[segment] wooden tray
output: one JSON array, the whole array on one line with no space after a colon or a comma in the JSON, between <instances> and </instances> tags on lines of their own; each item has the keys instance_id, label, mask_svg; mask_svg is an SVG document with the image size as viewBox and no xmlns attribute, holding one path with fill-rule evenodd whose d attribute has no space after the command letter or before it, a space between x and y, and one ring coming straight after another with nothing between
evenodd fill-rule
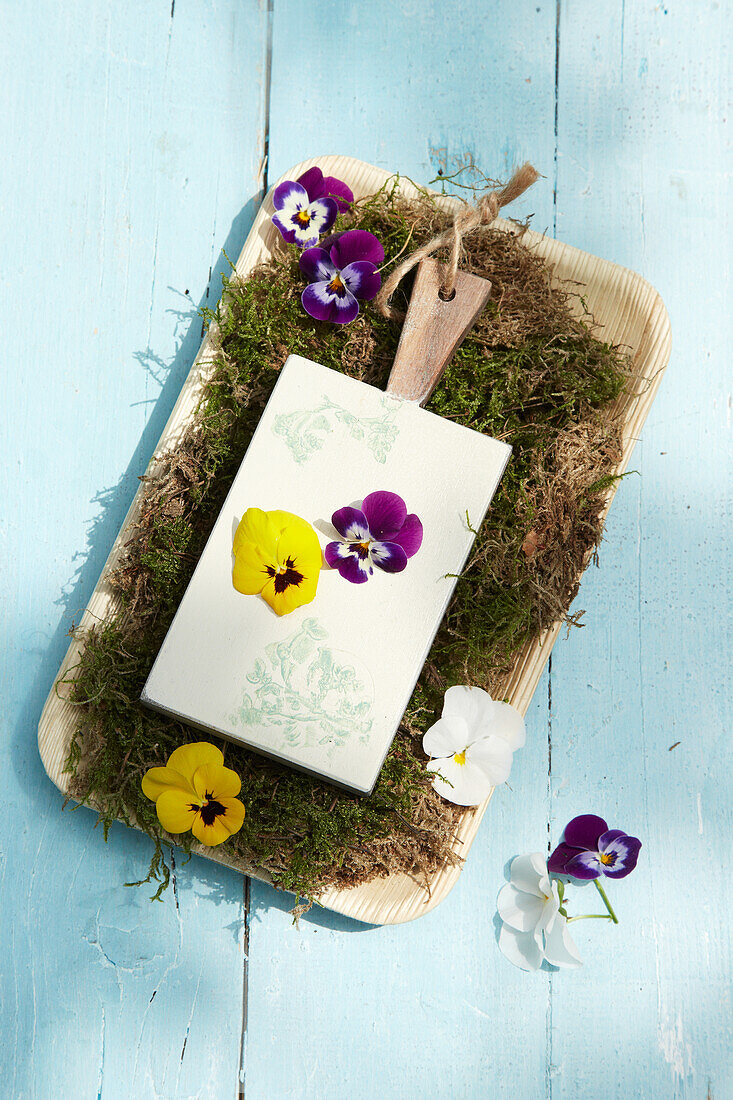
<instances>
[{"instance_id":1,"label":"wooden tray","mask_svg":"<svg viewBox=\"0 0 733 1100\"><path fill-rule=\"evenodd\" d=\"M626 392L615 402L622 426L623 456L615 472L624 472L669 360L671 341L669 318L658 292L636 273L531 231L523 239L552 265L555 278L583 284L586 306L595 319L602 339L631 348L634 372ZM423 915L444 899L459 877L461 865L441 869L431 880L429 896L424 885L405 874L397 874L350 889L330 889L319 896L319 904L360 921L379 924L402 923ZM66 794L71 777L62 772L78 717L77 709L56 694L54 682L40 718L38 735L40 756L50 779ZM193 414L214 355L211 338L206 336L146 471L154 476L161 453L175 447ZM523 649L500 692L525 714L562 624L557 624ZM106 579L119 562L140 509L143 490L142 484L132 503L80 624L82 632L100 620L113 616L119 604ZM353 158L331 155L305 161L290 170L283 179L295 179L315 163L327 173L348 182L357 198L375 192L391 174ZM274 210L270 192L261 206L235 268L242 277L269 255L279 235L269 219ZM488 805L489 799L481 806L464 811L453 848L465 858ZM79 661L83 646L75 639L70 646L58 673L65 677ZM241 869L222 851L196 846L196 850L205 857ZM408 197L416 192L413 184L401 180L400 189ZM458 199L440 197L447 210L459 206ZM255 877L270 881L263 872L247 869ZM615 492L609 491L606 511Z\"/></svg>"}]
</instances>

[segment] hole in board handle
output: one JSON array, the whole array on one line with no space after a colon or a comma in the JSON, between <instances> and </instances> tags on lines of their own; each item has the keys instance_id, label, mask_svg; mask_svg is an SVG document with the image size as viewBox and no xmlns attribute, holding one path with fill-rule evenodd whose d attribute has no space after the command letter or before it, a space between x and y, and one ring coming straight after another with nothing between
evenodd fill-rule
<instances>
[{"instance_id":1,"label":"hole in board handle","mask_svg":"<svg viewBox=\"0 0 733 1100\"><path fill-rule=\"evenodd\" d=\"M456 291L455 286L449 295L446 291L444 287L440 287L438 294L439 298L444 302L449 302L453 301L456 295Z\"/></svg>"}]
</instances>

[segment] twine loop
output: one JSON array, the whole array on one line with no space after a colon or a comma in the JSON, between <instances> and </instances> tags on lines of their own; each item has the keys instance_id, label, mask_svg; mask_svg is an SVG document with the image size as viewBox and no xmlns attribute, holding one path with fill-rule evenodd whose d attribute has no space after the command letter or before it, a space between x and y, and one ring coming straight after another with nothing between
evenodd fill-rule
<instances>
[{"instance_id":1,"label":"twine loop","mask_svg":"<svg viewBox=\"0 0 733 1100\"><path fill-rule=\"evenodd\" d=\"M391 306L390 299L404 276L423 259L442 248L450 248L449 258L446 264L441 296L446 301L453 297L456 279L463 248L463 239L469 233L480 228L490 226L498 216L500 210L524 193L539 177L539 173L528 162L516 170L506 185L497 191L493 190L479 197L474 205L466 205L457 212L451 225L426 244L415 250L408 258L398 265L386 280L375 300L375 304L384 317L401 321L405 315Z\"/></svg>"}]
</instances>

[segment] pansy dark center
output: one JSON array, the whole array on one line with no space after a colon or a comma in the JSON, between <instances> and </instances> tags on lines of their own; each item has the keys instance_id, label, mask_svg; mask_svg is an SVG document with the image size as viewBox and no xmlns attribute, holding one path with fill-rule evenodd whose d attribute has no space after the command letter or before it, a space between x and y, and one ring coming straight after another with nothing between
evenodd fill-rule
<instances>
[{"instance_id":1,"label":"pansy dark center","mask_svg":"<svg viewBox=\"0 0 733 1100\"><path fill-rule=\"evenodd\" d=\"M299 210L293 219L298 222L300 226L304 227L304 228L309 226L312 216L308 210Z\"/></svg>"},{"instance_id":2,"label":"pansy dark center","mask_svg":"<svg viewBox=\"0 0 733 1100\"><path fill-rule=\"evenodd\" d=\"M345 286L341 278L339 273L336 273L328 284L328 290L332 293L339 295L343 295L345 292Z\"/></svg>"},{"instance_id":3,"label":"pansy dark center","mask_svg":"<svg viewBox=\"0 0 733 1100\"><path fill-rule=\"evenodd\" d=\"M206 792L205 799L207 800L201 805L191 804L190 809L200 814L202 821L205 826L211 826L218 816L225 815L226 809L220 802L213 798L213 792Z\"/></svg>"},{"instance_id":4,"label":"pansy dark center","mask_svg":"<svg viewBox=\"0 0 733 1100\"><path fill-rule=\"evenodd\" d=\"M616 853L611 852L607 852L600 855L600 861L603 865L608 866L613 866L616 861Z\"/></svg>"},{"instance_id":5,"label":"pansy dark center","mask_svg":"<svg viewBox=\"0 0 733 1100\"><path fill-rule=\"evenodd\" d=\"M301 584L304 578L303 574L296 569L292 558L288 558L284 567L276 570L273 566L267 566L267 572L270 577L274 579L274 586L276 594L281 594L291 586L297 586Z\"/></svg>"},{"instance_id":6,"label":"pansy dark center","mask_svg":"<svg viewBox=\"0 0 733 1100\"><path fill-rule=\"evenodd\" d=\"M368 541L363 541L358 543L353 544L359 558L363 560L367 558L369 554L369 550L371 543Z\"/></svg>"}]
</instances>

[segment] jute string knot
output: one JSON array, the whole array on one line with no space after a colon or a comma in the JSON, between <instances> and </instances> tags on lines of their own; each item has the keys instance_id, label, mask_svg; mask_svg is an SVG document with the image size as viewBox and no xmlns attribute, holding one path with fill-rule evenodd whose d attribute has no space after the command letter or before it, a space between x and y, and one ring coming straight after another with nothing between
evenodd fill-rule
<instances>
[{"instance_id":1,"label":"jute string knot","mask_svg":"<svg viewBox=\"0 0 733 1100\"><path fill-rule=\"evenodd\" d=\"M445 267L441 296L448 301L453 295L465 235L480 228L490 226L498 216L500 210L520 196L539 178L539 173L527 162L515 171L508 183L503 187L480 196L474 205L467 205L457 212L451 225L424 245L414 251L408 258L398 265L385 281L375 300L375 304L384 317L396 320L403 320L405 315L391 306L390 299L404 276L422 260L441 248L451 248Z\"/></svg>"}]
</instances>

